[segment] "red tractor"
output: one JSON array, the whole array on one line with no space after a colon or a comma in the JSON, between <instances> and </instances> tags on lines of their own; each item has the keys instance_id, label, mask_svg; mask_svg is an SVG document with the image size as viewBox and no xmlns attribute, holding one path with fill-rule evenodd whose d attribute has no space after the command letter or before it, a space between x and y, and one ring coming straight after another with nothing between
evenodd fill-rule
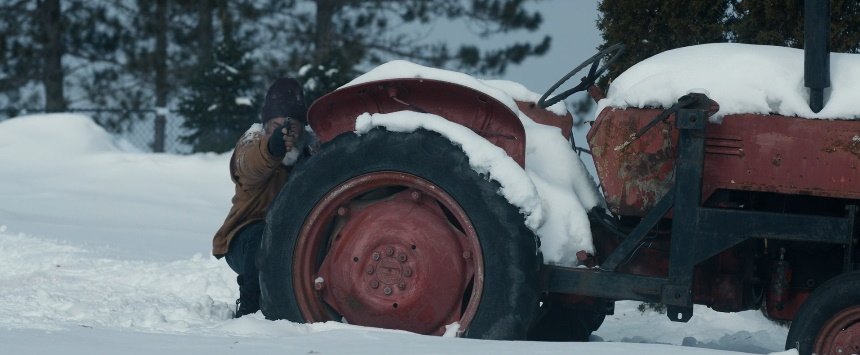
<instances>
[{"instance_id":1,"label":"red tractor","mask_svg":"<svg viewBox=\"0 0 860 355\"><path fill-rule=\"evenodd\" d=\"M500 148L522 167L526 163L524 126L511 109L486 94L449 82L415 78L377 81L342 88L316 101L308 112L309 122L323 144L320 152L301 163L270 209L259 260L263 311L267 318L303 322L338 321L438 335L451 331L465 337L498 339L585 340L613 310L614 300L634 300L664 304L671 321L688 322L697 303L725 312L760 309L771 319L793 320L785 348L799 348L802 354L847 354L860 352L860 258L858 216L860 198L860 120L814 120L776 115L729 114L718 125L707 120L718 104L703 94L686 95L670 108L602 110L587 136L608 208L589 212L595 255L578 254L585 267L564 267L542 263L538 240L516 208L498 193L499 185L471 169L464 151L441 135L423 130L403 134L379 129L355 135L355 118L364 113L385 113L409 110L435 114L468 128ZM518 108L543 123L559 126L569 133L573 118L559 119L541 109L586 88L595 99L603 96L593 83L624 49L615 45L584 62L552 87L537 105L517 101ZM807 30L806 76L813 110L821 109L822 92L829 78L826 40L811 38L817 31ZM807 29L827 28L826 7L815 7L823 2L806 2ZM580 84L550 99L548 95L586 66L591 68Z\"/></svg>"}]
</instances>

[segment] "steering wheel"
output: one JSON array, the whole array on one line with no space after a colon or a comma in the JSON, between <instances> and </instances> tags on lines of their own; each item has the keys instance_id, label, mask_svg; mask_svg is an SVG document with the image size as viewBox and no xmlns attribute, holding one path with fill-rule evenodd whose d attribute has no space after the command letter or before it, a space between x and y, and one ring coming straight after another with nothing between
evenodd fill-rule
<instances>
[{"instance_id":1,"label":"steering wheel","mask_svg":"<svg viewBox=\"0 0 860 355\"><path fill-rule=\"evenodd\" d=\"M616 61L625 50L625 46L620 43L611 46L597 53L580 64L554 84L539 100L537 104L542 108L547 108L577 92L585 90L595 83L598 78L607 70L609 65ZM589 65L591 65L588 74L582 78L580 83L572 88L548 99L547 97L574 75ZM605 60L601 60L605 57L609 58ZM599 65L603 62L602 66Z\"/></svg>"}]
</instances>

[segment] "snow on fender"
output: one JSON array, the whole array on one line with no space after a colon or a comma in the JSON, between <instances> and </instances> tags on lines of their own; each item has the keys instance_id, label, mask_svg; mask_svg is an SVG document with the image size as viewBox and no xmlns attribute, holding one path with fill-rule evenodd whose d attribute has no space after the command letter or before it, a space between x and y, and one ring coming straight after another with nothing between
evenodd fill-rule
<instances>
[{"instance_id":1,"label":"snow on fender","mask_svg":"<svg viewBox=\"0 0 860 355\"><path fill-rule=\"evenodd\" d=\"M363 114L356 119L355 132L359 134L365 133L379 126L394 132L411 132L421 129L437 132L461 148L468 157L472 169L501 185L499 194L503 196L525 216L525 225L541 239L541 248L546 262L568 265L577 264L575 253L580 250L593 251L589 223L585 212L596 204L596 194L587 193L590 180L573 152L566 156L562 148L570 150L561 136L554 128L530 122L526 129L536 138L534 144L541 142L544 149L535 146L532 151L553 151L571 164L553 165L541 160L539 153L529 159L533 162L523 169L501 149L469 129L436 115L409 111L401 111L385 114ZM584 192L581 197L577 195L577 181ZM559 143L566 147L557 147Z\"/></svg>"},{"instance_id":2,"label":"snow on fender","mask_svg":"<svg viewBox=\"0 0 860 355\"><path fill-rule=\"evenodd\" d=\"M525 216L525 225L535 232L543 223L543 207L536 188L522 168L501 149L467 128L435 115L410 111L400 111L386 114L363 114L356 119L355 132L360 135L367 132L376 127L381 127L394 132L412 132L421 128L438 133L445 137L458 146L468 155L470 166L478 173L486 175L491 179L499 183L501 187L500 193Z\"/></svg>"}]
</instances>

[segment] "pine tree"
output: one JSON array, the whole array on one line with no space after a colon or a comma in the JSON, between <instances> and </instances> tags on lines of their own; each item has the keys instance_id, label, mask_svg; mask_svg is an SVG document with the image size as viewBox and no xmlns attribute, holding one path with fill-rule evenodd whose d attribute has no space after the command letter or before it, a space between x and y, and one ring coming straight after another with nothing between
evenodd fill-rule
<instances>
[{"instance_id":1,"label":"pine tree","mask_svg":"<svg viewBox=\"0 0 860 355\"><path fill-rule=\"evenodd\" d=\"M484 39L519 31L533 32L539 29L543 19L539 13L526 10L525 4L531 0L407 0L397 1L375 0L314 0L315 8L309 8L294 2L281 3L265 11L276 15L263 22L270 25L264 33L271 36L262 41L264 56L261 60L263 64L261 71L270 77L296 73L301 68L301 77L306 81L309 101L342 85L368 67L393 59L405 59L426 65L464 71L475 74L501 75L512 64L520 63L530 57L544 55L548 50L552 41L548 35L533 43L509 43L499 48L484 50L472 43L454 47L444 41L430 42L423 40L427 32L439 21L465 21L478 37Z\"/></svg>"},{"instance_id":2,"label":"pine tree","mask_svg":"<svg viewBox=\"0 0 860 355\"><path fill-rule=\"evenodd\" d=\"M175 107L179 101L184 101L185 113L194 112L188 98L206 98L200 93L211 88L210 81L219 79L212 73L219 68L206 58L219 57L222 62L242 72L235 80L243 83L218 98L220 108L228 107L226 96L260 96L272 80L285 75L298 76L308 85L308 102L335 89L374 65L393 59L406 59L427 65L481 74L500 75L511 65L546 53L551 43L550 36L534 35L535 41L509 43L491 49L471 43L451 45L449 40L427 41L426 35L441 21L462 22L482 40L518 32L535 33L543 21L540 14L527 8L527 3L538 0L363 0L231 0L167 1L8 0L0 3L0 105L10 115L16 115L24 108L119 108L120 112L95 117L110 130L122 131L155 107ZM237 131L231 128L229 113L224 127L199 124L191 116L186 141L195 143L197 151L223 145L203 142L235 141ZM237 43L236 54L227 53L227 48L216 49L215 43ZM208 138L220 131L226 137Z\"/></svg>"},{"instance_id":3,"label":"pine tree","mask_svg":"<svg viewBox=\"0 0 860 355\"><path fill-rule=\"evenodd\" d=\"M729 22L733 33L734 40L745 43L797 47L801 45L803 37L803 19L801 11L803 4L797 0L776 0L742 1L733 0L732 18Z\"/></svg>"},{"instance_id":4,"label":"pine tree","mask_svg":"<svg viewBox=\"0 0 860 355\"><path fill-rule=\"evenodd\" d=\"M699 44L725 41L726 15L729 8L729 0L656 0L652 1L630 0L601 0L598 6L600 13L597 25L601 31L604 42L598 49L604 49L616 43L623 43L627 47L625 54L611 66L602 83L604 87L607 79L614 78L631 66L651 56L669 49Z\"/></svg>"},{"instance_id":5,"label":"pine tree","mask_svg":"<svg viewBox=\"0 0 860 355\"><path fill-rule=\"evenodd\" d=\"M803 3L797 0L773 0L745 1L733 0L734 4L730 23L733 39L738 42L745 43L774 45L803 48L804 33ZM860 53L860 19L860 2L853 0L830 0L831 20L830 45L831 51Z\"/></svg>"},{"instance_id":6,"label":"pine tree","mask_svg":"<svg viewBox=\"0 0 860 355\"><path fill-rule=\"evenodd\" d=\"M215 46L213 56L208 68L199 72L190 84L191 91L179 101L179 112L185 119L183 125L190 133L180 138L185 143L190 144L195 152L223 152L233 148L238 137L257 121L257 115L261 100L257 87L251 78L252 63L246 55L247 49L240 43L225 41Z\"/></svg>"},{"instance_id":7,"label":"pine tree","mask_svg":"<svg viewBox=\"0 0 860 355\"><path fill-rule=\"evenodd\" d=\"M36 6L32 1L20 0L0 3L0 95L0 107L3 107L3 114L8 117L16 116L25 108L33 108L43 105L41 91L32 88L36 83L41 71L38 59L40 49L34 38L39 29L39 25L34 21Z\"/></svg>"},{"instance_id":8,"label":"pine tree","mask_svg":"<svg viewBox=\"0 0 860 355\"><path fill-rule=\"evenodd\" d=\"M634 64L656 54L670 49L697 44L728 41L745 43L775 45L803 48L803 0L758 0L754 1L734 0L660 0L652 1L628 0L602 0L598 6L601 13L598 24L604 40L601 49L620 42L627 45L627 53L611 67L609 73L603 80L603 84L610 78L615 77ZM860 2L853 0L831 0L831 51L860 53Z\"/></svg>"},{"instance_id":9,"label":"pine tree","mask_svg":"<svg viewBox=\"0 0 860 355\"><path fill-rule=\"evenodd\" d=\"M308 103L344 84L372 65L393 59L407 59L428 65L468 71L474 73L502 74L510 63L519 63L529 57L544 54L550 47L550 38L546 36L536 44L516 43L483 52L474 45L464 45L455 50L444 42L428 43L423 40L426 30L441 18L468 21L481 38L486 38L519 30L536 31L543 20L539 13L526 11L524 4L530 0L409 0L397 1L375 0L314 0L315 8L294 1L238 0L204 0L197 3L196 47L202 57L208 52L207 45L220 29L224 38L234 37L237 42L254 49L251 79L261 95L269 81L285 75L296 76L305 83ZM183 100L180 113L190 121L185 127L192 131L184 140L195 145L195 151L211 149L228 149L226 145L213 145L204 142L229 142L230 146L247 126L233 130L231 121L222 126L201 114L204 105L198 104L195 109L188 103L203 99L201 85L206 85L206 78L198 78L189 86L192 93ZM197 60L196 68L208 68L203 60ZM205 136L224 135L223 137L202 139ZM210 18L213 11L218 15Z\"/></svg>"},{"instance_id":10,"label":"pine tree","mask_svg":"<svg viewBox=\"0 0 860 355\"><path fill-rule=\"evenodd\" d=\"M7 93L15 100L27 96L26 102L42 101L44 110L51 112L64 110L67 106L64 90L64 78L65 72L62 61L66 48L64 44L64 32L68 21L63 15L63 5L60 0L39 0L34 2L21 0L3 3L0 7L0 48L3 60L0 65L3 78L0 82L0 92ZM8 102L9 112L14 112L24 108L22 102ZM33 86L40 86L42 90L34 90Z\"/></svg>"}]
</instances>

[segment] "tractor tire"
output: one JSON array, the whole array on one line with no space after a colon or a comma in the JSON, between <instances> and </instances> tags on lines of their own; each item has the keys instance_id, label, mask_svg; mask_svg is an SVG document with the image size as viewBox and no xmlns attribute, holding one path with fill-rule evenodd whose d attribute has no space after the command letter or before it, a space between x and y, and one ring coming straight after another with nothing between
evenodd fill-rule
<instances>
[{"instance_id":1,"label":"tractor tire","mask_svg":"<svg viewBox=\"0 0 860 355\"><path fill-rule=\"evenodd\" d=\"M816 354L820 355L851 354L860 354L860 270L840 275L829 280L817 288L804 303L801 307L791 325L786 342L786 349L798 348L800 355Z\"/></svg>"},{"instance_id":2,"label":"tractor tire","mask_svg":"<svg viewBox=\"0 0 860 355\"><path fill-rule=\"evenodd\" d=\"M287 183L270 207L258 259L262 294L261 309L267 318L306 323L333 320L368 326L406 330L423 334L441 335L456 322L457 336L488 339L523 339L538 307L538 274L541 262L536 236L524 224L524 217L499 192L500 186L473 170L462 150L437 133L421 130L410 133L394 133L379 128L364 134L343 134L324 145L320 152L298 165Z\"/></svg>"}]
</instances>

